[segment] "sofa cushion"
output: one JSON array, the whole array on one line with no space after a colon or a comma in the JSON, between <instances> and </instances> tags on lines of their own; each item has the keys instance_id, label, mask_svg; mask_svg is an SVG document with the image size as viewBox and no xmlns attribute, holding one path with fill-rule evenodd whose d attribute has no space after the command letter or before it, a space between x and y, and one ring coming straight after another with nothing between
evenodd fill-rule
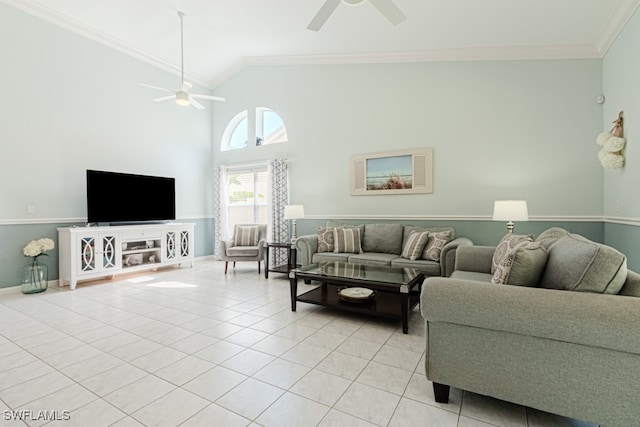
<instances>
[{"instance_id":1,"label":"sofa cushion","mask_svg":"<svg viewBox=\"0 0 640 427\"><path fill-rule=\"evenodd\" d=\"M390 254L371 252L365 252L360 254L354 254L349 256L349 262L352 263L372 265L387 266L391 266L391 261L399 257L394 254Z\"/></svg>"},{"instance_id":2,"label":"sofa cushion","mask_svg":"<svg viewBox=\"0 0 640 427\"><path fill-rule=\"evenodd\" d=\"M504 235L497 246L492 259L491 274L495 273L496 270L500 261L506 254L510 250L514 248L519 244L523 242L533 242L533 236L529 234L530 235L517 235L512 233L508 233Z\"/></svg>"},{"instance_id":3,"label":"sofa cushion","mask_svg":"<svg viewBox=\"0 0 640 427\"><path fill-rule=\"evenodd\" d=\"M450 278L455 279L469 280L485 282L490 282L492 278L492 274L486 273L471 271L456 270L451 274Z\"/></svg>"},{"instance_id":4,"label":"sofa cushion","mask_svg":"<svg viewBox=\"0 0 640 427\"><path fill-rule=\"evenodd\" d=\"M442 268L440 263L438 262L421 259L413 260L406 259L401 257L397 257L391 261L391 266L401 268L407 268L419 270L428 276L441 276Z\"/></svg>"},{"instance_id":5,"label":"sofa cushion","mask_svg":"<svg viewBox=\"0 0 640 427\"><path fill-rule=\"evenodd\" d=\"M317 252L333 252L335 248L334 233L334 227L317 227L316 232L318 239L318 248Z\"/></svg>"},{"instance_id":6,"label":"sofa cushion","mask_svg":"<svg viewBox=\"0 0 640 427\"><path fill-rule=\"evenodd\" d=\"M361 233L359 228L349 228L337 227L333 229L334 237L334 244L335 242L334 252L339 253L362 253L361 242Z\"/></svg>"},{"instance_id":7,"label":"sofa cushion","mask_svg":"<svg viewBox=\"0 0 640 427\"><path fill-rule=\"evenodd\" d=\"M558 227L551 227L540 234L535 240L535 241L540 243L547 249L561 237L562 237L570 233L566 230Z\"/></svg>"},{"instance_id":8,"label":"sofa cushion","mask_svg":"<svg viewBox=\"0 0 640 427\"><path fill-rule=\"evenodd\" d=\"M451 231L443 231L439 232L433 232L429 233L428 239L422 256L424 259L437 262L441 260L440 259L442 249L451 238Z\"/></svg>"},{"instance_id":9,"label":"sofa cushion","mask_svg":"<svg viewBox=\"0 0 640 427\"><path fill-rule=\"evenodd\" d=\"M325 252L323 253L316 253L312 255L311 263L316 264L323 262L348 262L349 256L354 254L344 253Z\"/></svg>"},{"instance_id":10,"label":"sofa cushion","mask_svg":"<svg viewBox=\"0 0 640 427\"><path fill-rule=\"evenodd\" d=\"M541 277L547 261L547 251L541 243L537 242L529 242L523 241L514 248L508 251L500 261L492 277L491 282L495 284L504 284L533 287L538 286Z\"/></svg>"},{"instance_id":11,"label":"sofa cushion","mask_svg":"<svg viewBox=\"0 0 640 427\"><path fill-rule=\"evenodd\" d=\"M544 288L613 294L617 294L625 283L627 275L626 256L611 247L593 242L581 236L573 234L569 234L560 238L549 248L547 265L541 279L540 284Z\"/></svg>"},{"instance_id":12,"label":"sofa cushion","mask_svg":"<svg viewBox=\"0 0 640 427\"><path fill-rule=\"evenodd\" d=\"M390 223L373 223L364 225L364 233L362 236L362 250L365 252L370 252L387 253L400 255L403 247L403 228L402 224Z\"/></svg>"},{"instance_id":13,"label":"sofa cushion","mask_svg":"<svg viewBox=\"0 0 640 427\"><path fill-rule=\"evenodd\" d=\"M425 231L426 232L413 232L405 242L402 250L401 257L412 260L418 259L423 251L428 240L429 232Z\"/></svg>"},{"instance_id":14,"label":"sofa cushion","mask_svg":"<svg viewBox=\"0 0 640 427\"><path fill-rule=\"evenodd\" d=\"M241 226L239 225L235 227L234 234L234 246L256 246L258 242L259 238L259 230L257 225L247 226Z\"/></svg>"}]
</instances>

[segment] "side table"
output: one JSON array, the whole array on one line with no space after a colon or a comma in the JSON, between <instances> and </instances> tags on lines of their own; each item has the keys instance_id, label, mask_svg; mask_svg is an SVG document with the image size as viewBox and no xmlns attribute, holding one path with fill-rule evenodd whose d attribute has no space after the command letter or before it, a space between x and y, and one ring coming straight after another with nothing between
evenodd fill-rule
<instances>
[{"instance_id":1,"label":"side table","mask_svg":"<svg viewBox=\"0 0 640 427\"><path fill-rule=\"evenodd\" d=\"M265 245L265 278L268 278L269 271L287 274L292 270L296 268L297 258L297 254L295 244L291 242L267 242ZM271 267L269 262L270 252L272 248L276 250L286 250L287 256L287 262L288 263Z\"/></svg>"}]
</instances>

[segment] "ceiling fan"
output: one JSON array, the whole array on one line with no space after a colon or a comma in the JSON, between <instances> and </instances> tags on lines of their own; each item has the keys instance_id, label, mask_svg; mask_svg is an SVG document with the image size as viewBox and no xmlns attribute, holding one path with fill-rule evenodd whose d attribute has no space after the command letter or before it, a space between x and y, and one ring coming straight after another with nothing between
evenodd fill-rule
<instances>
[{"instance_id":1,"label":"ceiling fan","mask_svg":"<svg viewBox=\"0 0 640 427\"><path fill-rule=\"evenodd\" d=\"M319 31L321 28L341 3L348 5L359 5L365 2L366 0L326 0L323 5L307 27L308 30ZM406 17L400 9L394 4L392 0L368 0L382 15L394 25L398 24L406 19Z\"/></svg>"},{"instance_id":2,"label":"ceiling fan","mask_svg":"<svg viewBox=\"0 0 640 427\"><path fill-rule=\"evenodd\" d=\"M183 25L183 19L185 15L183 12L179 11L177 13L180 18L181 66L181 87L176 91L171 90L143 83L138 84L142 86L167 92L172 94L169 95L153 99L153 101L158 102L175 99L176 103L183 106L191 105L197 109L204 109L204 106L195 99L201 99L219 101L225 101L226 99L222 97L213 96L201 94L191 93L192 83L185 81L184 74L184 58Z\"/></svg>"}]
</instances>

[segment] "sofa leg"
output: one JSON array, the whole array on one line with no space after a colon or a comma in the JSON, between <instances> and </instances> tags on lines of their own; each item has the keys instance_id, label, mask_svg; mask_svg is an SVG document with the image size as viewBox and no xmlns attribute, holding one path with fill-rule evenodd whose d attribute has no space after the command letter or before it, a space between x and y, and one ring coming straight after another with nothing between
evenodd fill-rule
<instances>
[{"instance_id":1,"label":"sofa leg","mask_svg":"<svg viewBox=\"0 0 640 427\"><path fill-rule=\"evenodd\" d=\"M225 274L227 274L228 266L228 261L225 261Z\"/></svg>"},{"instance_id":2,"label":"sofa leg","mask_svg":"<svg viewBox=\"0 0 640 427\"><path fill-rule=\"evenodd\" d=\"M304 283L308 285L311 284L311 280L307 279L304 279Z\"/></svg>"},{"instance_id":3,"label":"sofa leg","mask_svg":"<svg viewBox=\"0 0 640 427\"><path fill-rule=\"evenodd\" d=\"M261 263L262 262L258 261L258 272L260 275L261 271Z\"/></svg>"},{"instance_id":4,"label":"sofa leg","mask_svg":"<svg viewBox=\"0 0 640 427\"><path fill-rule=\"evenodd\" d=\"M450 386L434 382L433 383L433 389L436 403L448 403L449 398Z\"/></svg>"}]
</instances>

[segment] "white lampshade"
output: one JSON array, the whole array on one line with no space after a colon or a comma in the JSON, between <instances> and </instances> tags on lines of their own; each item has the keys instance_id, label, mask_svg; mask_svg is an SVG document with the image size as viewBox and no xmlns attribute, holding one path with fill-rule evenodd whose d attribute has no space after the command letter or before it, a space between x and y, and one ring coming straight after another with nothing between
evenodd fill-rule
<instances>
[{"instance_id":1,"label":"white lampshade","mask_svg":"<svg viewBox=\"0 0 640 427\"><path fill-rule=\"evenodd\" d=\"M493 220L500 221L528 221L528 213L527 202L524 200L502 200L494 202Z\"/></svg>"},{"instance_id":2,"label":"white lampshade","mask_svg":"<svg viewBox=\"0 0 640 427\"><path fill-rule=\"evenodd\" d=\"M500 221L507 221L507 229L508 233L512 233L514 228L514 220L519 221L528 221L528 215L527 202L524 200L503 200L494 202L493 220Z\"/></svg>"},{"instance_id":3,"label":"white lampshade","mask_svg":"<svg viewBox=\"0 0 640 427\"><path fill-rule=\"evenodd\" d=\"M303 205L286 205L284 211L284 219L297 219L304 218L305 214Z\"/></svg>"}]
</instances>

